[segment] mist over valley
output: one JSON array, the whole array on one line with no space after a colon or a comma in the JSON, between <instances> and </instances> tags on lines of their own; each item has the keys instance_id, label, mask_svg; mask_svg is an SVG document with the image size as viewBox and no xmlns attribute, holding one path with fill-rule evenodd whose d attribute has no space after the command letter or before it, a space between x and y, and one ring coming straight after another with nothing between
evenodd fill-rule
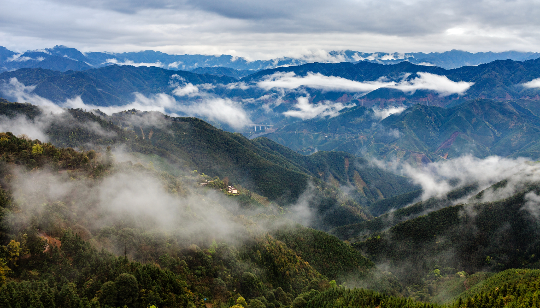
<instances>
[{"instance_id":1,"label":"mist over valley","mask_svg":"<svg viewBox=\"0 0 540 308\"><path fill-rule=\"evenodd\" d=\"M158 52L108 53L82 53L73 48L57 47L19 54L3 50L0 99L0 303L7 307L49 307L327 307L377 306L392 307L494 307L504 302L526 306L535 301L539 271L540 160L540 63L535 53L441 53L373 54L346 51L317 54L321 57L253 61L225 56L170 55ZM457 54L467 59L449 61Z\"/></svg>"}]
</instances>

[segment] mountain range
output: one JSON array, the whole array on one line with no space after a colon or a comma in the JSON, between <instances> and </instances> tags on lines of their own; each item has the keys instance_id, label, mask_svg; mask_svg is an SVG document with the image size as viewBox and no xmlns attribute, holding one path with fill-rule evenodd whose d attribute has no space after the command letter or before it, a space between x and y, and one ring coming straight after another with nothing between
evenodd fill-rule
<instances>
[{"instance_id":1,"label":"mountain range","mask_svg":"<svg viewBox=\"0 0 540 308\"><path fill-rule=\"evenodd\" d=\"M147 95L162 93L175 96L183 100L192 100L206 93L222 98L232 99L249 106L250 101L257 100L257 109L271 98L294 104L299 97L308 97L311 102L330 102L353 103L364 106L410 105L416 103L444 106L453 106L470 99L489 98L500 100L517 99L536 100L540 97L534 80L540 77L540 60L532 60L521 62L505 60L448 70L436 67L422 66L404 62L393 65L385 65L366 62L352 63L315 63L260 71L238 80L232 77L193 73L154 67L142 67L110 65L105 67L80 71L61 72L37 68L30 68L1 73L0 80L8 81L14 77L26 86L35 87L35 93L56 103L80 96L86 104L98 106L123 105L133 101L135 92ZM189 84L200 87L194 88L184 88Z\"/></svg>"},{"instance_id":2,"label":"mountain range","mask_svg":"<svg viewBox=\"0 0 540 308\"><path fill-rule=\"evenodd\" d=\"M351 108L332 118L318 118L289 124L265 135L266 137L301 153L311 153L318 150L327 151L343 151L365 155L384 160L419 164L470 155L483 158L493 155L508 157L529 157L535 159L539 158L540 119L535 105L520 101L498 101L483 99L477 99L449 108L443 108L434 106L416 105L380 120L376 116L372 109L360 106Z\"/></svg>"},{"instance_id":3,"label":"mountain range","mask_svg":"<svg viewBox=\"0 0 540 308\"><path fill-rule=\"evenodd\" d=\"M511 51L495 53L491 52L485 52L473 53L456 50L440 53L436 52L430 53L397 53L377 52L369 53L349 50L315 53L298 57L286 57L267 60L255 60L229 55L173 55L150 50L137 52L114 53L110 52L81 52L74 48L58 45L54 47L18 53L0 46L0 72L13 70L21 68L41 68L59 71L84 70L91 68L97 68L113 64L143 66L155 66L175 70L196 70L200 73L221 74L232 77L242 77L259 70L268 69L284 66L295 66L315 62L329 62L333 63L344 62L356 62L360 61L383 64L394 64L405 61L421 65L436 66L448 69L457 68L463 66L472 66L491 62L497 60L503 60L510 59L518 61L540 58L539 53Z\"/></svg>"},{"instance_id":4,"label":"mountain range","mask_svg":"<svg viewBox=\"0 0 540 308\"><path fill-rule=\"evenodd\" d=\"M252 61L230 56L172 55L151 51L136 53L82 53L73 48L59 47L19 54L0 47L0 93L10 100L0 99L0 307L297 307L535 307L539 304L540 244L540 61L535 53L468 53L464 52L393 54L341 51L324 54L326 60L315 63L313 57Z\"/></svg>"},{"instance_id":5,"label":"mountain range","mask_svg":"<svg viewBox=\"0 0 540 308\"><path fill-rule=\"evenodd\" d=\"M426 163L468 154L479 158L493 155L538 158L539 101L540 91L535 82L540 78L540 59L521 62L506 60L449 70L437 67L419 66L406 62L390 65L363 62L355 63L317 63L260 71L238 80L232 77L168 70L158 67L110 66L82 71L61 72L37 68L26 68L0 74L0 93L13 100L25 101L43 105L88 109L101 109L109 114L127 109L156 110L175 116L194 116L202 118L225 130L242 132L247 137L265 136L300 153L311 154L318 150L347 152L354 155L368 156L387 161L393 160Z\"/></svg>"},{"instance_id":6,"label":"mountain range","mask_svg":"<svg viewBox=\"0 0 540 308\"><path fill-rule=\"evenodd\" d=\"M380 169L363 159L344 152L321 152L308 156L301 155L266 138L248 139L241 135L219 130L196 118L172 118L156 112L151 113L132 110L110 115L87 112L80 109L73 109L59 115L49 115L33 105L4 102L0 106L0 118L4 123L1 128L23 131L33 127L42 131L53 144L64 147L83 148L87 145L103 148L112 145L114 149L140 153L154 157L155 163L165 169L194 170L212 177L226 178L230 181L283 205L295 204L312 185L313 196L304 201L315 211L319 212L318 219L314 224L323 230L354 221L359 222L372 216L365 207L375 201L418 189L405 178ZM349 194L343 194L339 189L343 186L349 187ZM24 119L25 124L16 124L19 119Z\"/></svg>"},{"instance_id":7,"label":"mountain range","mask_svg":"<svg viewBox=\"0 0 540 308\"><path fill-rule=\"evenodd\" d=\"M11 303L31 305L135 306L216 305L247 307L345 307L359 305L384 305L391 307L481 307L506 303L527 305L535 300L538 272L538 163L517 160L495 161L484 170L459 177L459 170L438 180L449 184L446 193L431 195L427 185L413 185L411 179L390 173L362 158L343 152L319 152L305 157L264 137L249 140L241 135L220 130L199 119L167 116L161 113L130 110L109 115L70 108L60 113L51 113L31 104L2 101L0 105L0 125L20 135L0 132L0 238L2 242L0 253L0 304L10 307ZM536 121L533 113L510 102L479 100L451 108L416 105L410 110L387 117L388 125L410 127L420 141L431 147L430 138L415 131L425 125L414 120L428 114L433 121L427 128L443 131L442 127L470 128L462 134L478 135L490 141L487 127L498 133L521 122L526 126ZM369 115L374 110L361 107L348 110L355 116ZM509 172L481 176L495 167ZM228 194L227 185L238 187L240 195ZM480 159L463 167L473 169L482 167ZM473 121L475 111L485 113L485 119ZM15 131L39 135L46 143ZM334 117L334 127L343 121ZM295 224L300 222L321 230ZM513 125L504 119L515 119ZM426 164L433 171L437 166Z\"/></svg>"}]
</instances>

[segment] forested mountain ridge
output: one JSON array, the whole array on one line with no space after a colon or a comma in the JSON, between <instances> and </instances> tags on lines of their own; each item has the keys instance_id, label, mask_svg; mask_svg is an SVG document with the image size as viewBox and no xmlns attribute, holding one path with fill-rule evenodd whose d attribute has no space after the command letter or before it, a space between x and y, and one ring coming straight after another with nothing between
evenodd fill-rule
<instances>
[{"instance_id":1,"label":"forested mountain ridge","mask_svg":"<svg viewBox=\"0 0 540 308\"><path fill-rule=\"evenodd\" d=\"M197 179L190 176L177 177L137 164L115 162L111 154L101 155L93 151L82 152L57 148L48 143L18 138L8 133L0 133L1 173L0 203L2 221L0 259L0 303L5 307L46 305L50 307L115 307L127 305L131 307L150 307L202 306L206 303L229 306L236 302L279 306L290 305L296 296L306 290L316 289L316 293L330 287L329 281L300 257L300 252L318 264L317 259L332 253L334 263L349 262L351 255L362 262L347 272L359 271L356 277L365 276L374 265L354 250L336 240L328 242L330 236L299 226L293 229L311 237L295 250L272 236L263 219L250 215L236 216L229 209L227 198L212 194L212 190L197 188ZM164 208L160 200L154 200L152 215L133 200L130 209L114 201L127 198L122 191L127 187L109 181L126 174L132 182L142 177L147 186L157 184L168 203L172 202L177 208ZM169 223L153 225L151 220L160 219L159 211L167 211L160 214L174 217L172 223L179 225L171 229ZM47 184L69 185L76 190L49 194ZM115 196L101 200L92 195L104 194L111 184L116 185ZM223 216L216 229L207 225L212 216L209 211ZM270 220L289 223L271 210L260 207L260 211L275 216ZM338 273L321 269L332 279L340 279ZM38 187L28 189L24 183L29 180ZM189 199L205 199L203 207ZM223 227L234 228L234 233L223 233ZM138 196L153 192L146 187ZM99 247L123 255L117 257ZM296 239L281 236L293 244Z\"/></svg>"},{"instance_id":2,"label":"forested mountain ridge","mask_svg":"<svg viewBox=\"0 0 540 308\"><path fill-rule=\"evenodd\" d=\"M377 219L363 224L374 227L371 233L352 234L352 246L330 235L291 222L302 208L280 206L284 199L270 197L271 202L241 186L241 196L227 195L226 183L238 185L242 175L235 176L234 168L254 173L259 168L275 170L275 183L300 176L313 179L315 190L321 191L314 216L318 227L335 227L368 219L370 205L383 212L388 206L374 196L394 189L393 202L406 204L417 197L416 187L396 176L392 177L359 158L340 152L320 152L305 157L266 138L250 139L214 128L203 121L191 118L172 118L159 113L147 113L131 110L109 116L73 108L57 115L45 114L34 105L2 102L0 123L15 129L17 122L40 129L51 142L84 150L78 151L7 133L0 134L1 275L0 303L5 306L118 307L164 307L187 306L295 307L341 306L434 307L438 305L387 295L410 296L418 300L446 303L452 307L474 307L485 301L532 303L534 282L515 279L516 275L535 275L535 271L509 272L490 282L481 270L498 271L514 267L537 267L538 229L534 214L534 195L540 194L537 183L531 182L505 198L484 201L498 191L507 191L512 181L500 182L476 195L464 204L451 204L479 187L452 191L443 199L435 198L400 210L398 219L389 229L377 227ZM357 188L358 197L346 199L336 188L348 184ZM232 167L215 168L209 161L232 161ZM366 205L363 219L358 202L363 198L377 200ZM486 288L465 294L466 286L485 283ZM504 292L491 288L496 282L505 285ZM360 286L386 293L346 288ZM401 198L400 193L410 191L412 196Z\"/></svg>"},{"instance_id":3,"label":"forested mountain ridge","mask_svg":"<svg viewBox=\"0 0 540 308\"><path fill-rule=\"evenodd\" d=\"M417 103L444 106L453 106L469 99L488 98L500 100L515 99L534 99L539 93L536 88L528 88L521 85L540 77L540 60L536 59L522 62L507 60L500 60L477 66L471 66L448 70L438 67L417 65L407 62L390 65L365 62L353 63L312 63L260 71L245 77L240 80L245 86L230 86L239 80L219 72L217 77L204 71L199 74L178 70L169 70L157 67L141 67L113 65L81 71L68 70L63 72L57 71L50 72L41 68L27 68L0 73L0 79L6 81L13 77L27 86L36 86L35 93L50 100L60 102L80 95L85 103L98 106L121 105L133 100L129 95L136 91L145 95L163 93L170 94L174 88L170 84L176 80L170 77L176 75L179 83L185 82L197 85L208 83L214 87L205 90L222 97L248 99L257 99L269 93L274 93L274 90L261 88L258 83L275 74L293 73L299 79L311 74L318 74L329 77L337 77L347 80L359 82L375 82L379 80L399 82L405 81L412 82L422 73L448 77L449 82L471 82L470 88L460 95L450 93L443 96L429 89L420 88L414 91L394 89L389 85L362 91L343 89L339 86L335 89L306 85L306 90L314 102L340 100L346 102L352 102L365 106L396 104ZM96 96L95 92L109 93L111 88L119 91L116 99L105 96ZM363 95L355 95L358 91Z\"/></svg>"},{"instance_id":4,"label":"forested mountain ridge","mask_svg":"<svg viewBox=\"0 0 540 308\"><path fill-rule=\"evenodd\" d=\"M93 151L77 152L71 149L58 149L50 144L18 138L10 134L1 134L0 139L2 166L2 177L3 249L3 283L0 301L5 307L43 305L97 307L148 307L203 306L208 303L225 307L237 304L243 307L266 307L320 305L322 299L329 304L334 300L343 305L342 295L350 301L377 304L384 302L387 307L400 307L406 303L412 307L436 307L432 304L418 303L410 299L397 298L371 291L339 289L330 279L336 279L338 283L368 279L366 283L377 287L378 273L372 278L373 264L348 245L322 232L295 225L286 228L287 223L269 206L252 216L246 206L235 219L235 209L217 195L209 195L207 189L199 190L197 177L185 176L175 177L139 163L115 162L115 155L110 152L101 154ZM168 225L147 224L153 219L160 219L154 212L164 210L156 200L151 215L137 205L136 198L153 191L145 188L132 201L127 213L113 195L104 194L108 198L100 200L89 196L102 194L113 178L124 180L122 174L129 175L129 183L143 174L146 179L155 179L165 189L160 193L172 195L168 201L193 199L206 200L203 209L193 203L174 203L181 208L191 209L174 218L184 222L162 234L162 229ZM209 226L205 213L215 212L224 217L233 227L232 234ZM62 186L69 182L73 191L47 193L47 187L27 190L23 188L25 179L40 187L45 183ZM266 231L264 214L272 224L279 222L280 228ZM121 198L126 195L117 185L111 190ZM385 292L400 293L388 288L388 282L383 282ZM116 253L120 256L96 249L95 245ZM109 212L100 207L99 202L106 202ZM122 212L122 221L110 220ZM192 229L199 224L205 231ZM250 202L260 208L255 200Z\"/></svg>"},{"instance_id":5,"label":"forested mountain ridge","mask_svg":"<svg viewBox=\"0 0 540 308\"><path fill-rule=\"evenodd\" d=\"M79 109L71 109L59 115L46 115L33 105L2 102L0 106L0 113L16 122L18 118L29 119L31 125L39 125L51 142L58 146L71 147L101 147L102 151L109 145L114 150L144 154L164 169L197 170L212 177L216 176L249 189L283 205L292 205L306 197L310 208L318 212L313 224L324 229L361 221L372 216L365 207L374 201L398 195L417 188L406 178L381 170L365 160L343 152L319 153L309 156L300 155L266 138L250 140L239 134L234 134L215 128L201 120L193 118L172 118L156 112L146 113L133 110L108 116L103 114L87 112ZM339 190L341 186L351 187L350 193L345 194Z\"/></svg>"},{"instance_id":6,"label":"forested mountain ridge","mask_svg":"<svg viewBox=\"0 0 540 308\"><path fill-rule=\"evenodd\" d=\"M538 268L538 224L535 197L540 191L538 181L523 176L523 182L519 184L512 178L493 185L470 198L457 204L447 197L430 199L382 216L361 226L341 227L333 231L342 236L359 236L355 239L351 238L353 245L377 264L382 263L387 265L400 281L407 285L417 285L416 295L418 299L427 299L448 302L466 290L462 287L457 288L457 281L465 281L465 277L458 272L470 274L486 271L497 272L513 268ZM489 297L496 301L499 293L491 289ZM475 295L470 292L463 295L463 305L466 299ZM525 300L517 295L513 300ZM477 307L469 300L469 307ZM521 287L514 286L510 293ZM515 282L502 280L510 285ZM455 200L464 200L457 195ZM518 172L514 178L522 177ZM453 283L456 289L449 289ZM478 190L472 189L467 195Z\"/></svg>"},{"instance_id":7,"label":"forested mountain ridge","mask_svg":"<svg viewBox=\"0 0 540 308\"><path fill-rule=\"evenodd\" d=\"M194 237L185 226L166 235L161 233L159 225L149 230L144 221L137 221L137 207L134 203L130 214L118 222L99 219L104 213L93 198L86 198L83 188L75 190L78 196L57 191L54 195L38 188L21 195L19 190L26 177L39 187L45 181L56 185L65 181L86 187L91 190L109 185L108 178L127 172L133 180L139 174L145 174L164 186L164 192L182 200L191 195L207 200L208 189L198 190L196 179L184 176L175 177L140 164L114 162L114 156L102 155L93 151L79 152L2 133L0 137L2 231L0 303L6 307L28 306L85 307L149 307L204 306L208 304L224 307L238 305L242 307L352 307L356 305L391 307L440 307L436 304L416 302L412 299L394 297L368 290L339 288L330 279L350 283L351 275L356 278L369 277L374 265L346 244L324 233L296 225L285 229L265 230L266 224L260 215L235 217L224 199L213 195L214 202L206 204L205 211L218 211L234 223L234 239L212 231L204 222L205 233ZM402 285L390 281L393 291L425 300L441 295L445 289L450 293L439 300L450 301L449 307L476 307L501 305L515 302L529 307L536 299L535 291L538 273L533 270L509 270L496 275L482 274L470 275L461 268L439 267L432 258L452 241L441 241L440 235L456 230L448 227L460 219L471 220L482 232L471 230L471 235L489 238L484 241L468 237L466 229L456 237L457 243L466 243L452 247L476 250L480 245L483 249L474 254L474 262L461 265L499 268L527 264L534 266L535 230L525 211L520 211L525 196L532 191L539 193L538 187L531 187L513 197L489 204L478 202L476 217L458 216L461 205L447 208L395 226L390 232L353 246L368 247L369 255L375 258L388 257L395 262L416 257L420 253L426 262L405 279L396 268L390 268ZM191 203L191 214L184 213L197 225L208 219ZM500 239L499 227L505 228L506 222L521 229ZM408 251L402 254L394 249L378 249L383 242ZM417 286L406 281L423 275L426 279ZM97 249L95 245L116 252L119 256ZM468 252L456 260L469 262ZM525 247L508 249L513 242ZM270 221L280 221L279 214ZM36 201L43 210L34 207ZM86 211L90 205L95 212ZM273 215L270 207L265 213ZM434 249L424 245L437 245Z\"/></svg>"},{"instance_id":8,"label":"forested mountain ridge","mask_svg":"<svg viewBox=\"0 0 540 308\"><path fill-rule=\"evenodd\" d=\"M399 83L407 80L410 86L417 79L429 83L427 79L423 80L421 74L426 73L437 76L445 76L450 82L467 82L471 84L464 92L459 94L452 92L445 94L441 92L437 93L437 85L432 89L422 88L407 90L406 86L401 90L390 85L366 91L361 95L353 95L358 91L350 90L340 90L338 85L334 90L330 85L327 89L319 87L310 88L307 83L307 91L314 102L328 100L333 101L354 102L358 105L365 106L382 106L399 104L416 103L445 107L454 106L470 99L485 98L500 100L517 99L537 99L538 89L522 86L526 83L540 77L540 60L535 59L521 62L509 60L499 60L476 66L467 66L449 70L438 67L417 65L407 62L403 62L392 65L384 65L366 62L350 63L311 63L298 66L283 67L269 70L263 70L241 79L246 82L259 82L266 79L275 74L293 74L298 77L305 77L311 74L317 74L365 83L381 81Z\"/></svg>"},{"instance_id":9,"label":"forested mountain ridge","mask_svg":"<svg viewBox=\"0 0 540 308\"><path fill-rule=\"evenodd\" d=\"M227 83L235 80L229 77L221 77L210 75L203 75L182 71L173 71L155 67L147 67L119 66L113 65L97 69L92 69L81 72L75 71L60 72L43 69L23 69L12 72L2 73L0 78L6 82L13 78L28 86L35 86L33 92L52 101L63 101L79 96L86 104L101 106L122 105L135 99L134 93L140 93L146 95L161 93L170 93L173 89L170 83L176 80L190 83L195 85L209 83Z\"/></svg>"},{"instance_id":10,"label":"forested mountain ridge","mask_svg":"<svg viewBox=\"0 0 540 308\"><path fill-rule=\"evenodd\" d=\"M374 110L364 107L354 107L332 118L313 119L290 124L264 136L301 153L312 153L315 149L326 151L345 151L351 153L359 153L388 161L395 160L415 164L419 162L438 161L468 155L483 158L492 155L507 157L528 157L535 159L540 157L538 141L540 129L540 120L537 107L533 104L522 101L501 101L477 99L449 108L444 108L433 106L415 105L397 114L391 115L378 122Z\"/></svg>"},{"instance_id":11,"label":"forested mountain ridge","mask_svg":"<svg viewBox=\"0 0 540 308\"><path fill-rule=\"evenodd\" d=\"M39 68L27 68L0 73L0 93L11 99L43 104L92 109L102 107L109 113L134 108L157 110L176 116L196 116L230 131L240 132L251 138L267 133L282 134L271 139L308 155L318 150L340 150L355 154L366 144L365 136L372 136L372 125L378 132L375 137L383 139L367 141L372 148L367 151L379 159L398 154L383 146L399 136L399 131L385 126L381 119L394 112L417 105L436 106L454 110L472 100L489 99L497 103L510 103L517 113L528 112L538 116L537 102L540 97L540 91L534 82L540 75L540 59L521 62L502 60L476 66L449 70L437 67L417 65L407 62L390 65L365 62L353 63L314 63L261 71L238 80L220 73L219 76L153 67L142 67L113 65L81 71L58 72ZM403 140L407 145L406 156L417 156L414 152L422 153L430 160L445 155L443 142L464 142L464 151L478 152L473 155L489 155L486 142L478 143L474 137L465 137L461 132L464 128L455 129L448 135L443 127L443 135L435 139L440 142L434 150L420 138L407 134ZM343 116L363 130L331 131L339 122L334 118ZM450 126L464 124L480 130L480 125L465 122L473 119L464 118L464 123L451 123ZM534 155L536 149L532 148L521 148L523 155ZM534 130L529 116L526 129ZM327 130L320 129L326 122L330 123ZM493 154L504 148L494 144L497 149ZM447 154L452 157L452 148Z\"/></svg>"}]
</instances>

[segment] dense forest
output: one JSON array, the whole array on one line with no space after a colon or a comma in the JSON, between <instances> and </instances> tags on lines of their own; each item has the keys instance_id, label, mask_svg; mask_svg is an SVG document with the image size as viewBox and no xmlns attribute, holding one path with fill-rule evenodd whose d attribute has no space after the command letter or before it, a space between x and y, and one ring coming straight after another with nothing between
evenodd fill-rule
<instances>
[{"instance_id":1,"label":"dense forest","mask_svg":"<svg viewBox=\"0 0 540 308\"><path fill-rule=\"evenodd\" d=\"M530 162L520 181L510 178L485 188L474 184L456 186L443 196L422 199L422 190L403 177L393 175L368 163L365 159L341 152L319 152L306 157L263 137L249 140L240 135L225 132L194 118L172 118L156 113L124 112L111 116L74 109L48 117L43 142L20 133L0 132L0 307L391 307L533 307L538 304L539 229L536 199L540 191L535 175L537 164ZM32 105L0 102L1 121L20 120L21 113L34 124L43 121L43 113Z\"/></svg>"},{"instance_id":2,"label":"dense forest","mask_svg":"<svg viewBox=\"0 0 540 308\"><path fill-rule=\"evenodd\" d=\"M112 152L133 153L153 162L156 167L176 175L194 170L210 176L229 180L282 205L286 206L297 203L303 198L319 213L311 226L326 230L345 224L358 223L372 216L366 207L371 203L418 189L410 180L374 166L364 159L344 152L323 152L308 156L301 155L266 138L258 138L250 140L239 134L234 134L218 129L199 119L170 117L157 112L126 111L109 116L99 112L89 112L79 109L70 109L61 114L53 115L44 114L38 107L28 104L18 104L0 100L0 119L3 114L6 120L15 123L22 117L43 126L44 132L53 145L84 149L90 147L98 152L110 147ZM347 186L350 193L344 194L340 187ZM303 193L310 190L309 196Z\"/></svg>"},{"instance_id":3,"label":"dense forest","mask_svg":"<svg viewBox=\"0 0 540 308\"><path fill-rule=\"evenodd\" d=\"M295 224L277 211L284 211L274 204L264 205L253 199L245 200L243 215L234 215L235 208L227 209L228 199L235 198L219 192L221 187L205 188L196 187L205 176L193 174L177 177L158 171L151 165L116 162L109 149L102 153L64 148L3 132L0 136L2 233L0 302L6 307L157 307L179 307L204 305L258 307L305 306L327 290L335 288L351 275L360 280L374 274L374 264L350 246L326 233ZM155 226L146 212L138 213L136 204L127 212L102 208L99 200L88 195L104 193L101 185L124 172L133 177L141 173L161 184L161 193L183 201L177 204L183 211L170 226ZM196 198L214 197L225 205L204 203L204 210L214 209L227 217L231 233L224 235L222 230L212 230L201 211L201 205L187 202L190 196ZM52 183L56 185L69 185L73 191L50 191L51 187L37 187ZM375 302L388 297L374 292L369 292ZM192 220L191 226L175 226L186 222ZM253 206L260 209L246 215ZM154 208L163 210L157 200ZM274 224L279 224L280 228L269 228ZM207 228L203 234L197 227ZM107 207L116 207L114 200Z\"/></svg>"}]
</instances>

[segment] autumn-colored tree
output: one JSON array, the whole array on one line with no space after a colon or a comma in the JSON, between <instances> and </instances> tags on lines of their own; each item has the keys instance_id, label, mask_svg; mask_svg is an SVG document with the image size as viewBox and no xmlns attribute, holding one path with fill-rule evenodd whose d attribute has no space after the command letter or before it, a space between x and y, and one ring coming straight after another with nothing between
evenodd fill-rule
<instances>
[{"instance_id":1,"label":"autumn-colored tree","mask_svg":"<svg viewBox=\"0 0 540 308\"><path fill-rule=\"evenodd\" d=\"M43 147L38 143L36 143L36 144L32 146L32 154L35 155L41 155L43 152Z\"/></svg>"}]
</instances>

